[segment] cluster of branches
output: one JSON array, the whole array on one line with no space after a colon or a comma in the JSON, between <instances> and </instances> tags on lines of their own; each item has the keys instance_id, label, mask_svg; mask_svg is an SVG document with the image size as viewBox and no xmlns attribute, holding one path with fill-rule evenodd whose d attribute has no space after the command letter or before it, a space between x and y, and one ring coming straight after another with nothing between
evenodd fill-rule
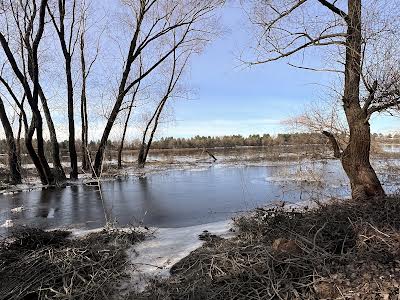
<instances>
[{"instance_id":1,"label":"cluster of branches","mask_svg":"<svg viewBox=\"0 0 400 300\"><path fill-rule=\"evenodd\" d=\"M222 4L222 0L117 0L108 2L104 8L97 2L91 3L87 0L0 0L0 27L1 60L0 87L0 119L6 135L11 178L12 183L21 183L20 143L22 139L27 151L38 172L43 184L55 184L66 179L64 167L61 163L57 126L60 122L50 106L50 97L60 107L64 107L68 121L68 146L70 161L70 179L77 179L79 171L76 144L75 104L80 99L82 170L92 171L95 176L100 176L105 149L111 132L126 110L124 127L120 149L122 153L125 136L131 115L138 102L151 98L150 103L157 103L149 119L145 121L142 143L142 155L139 159L140 165L144 164L161 116L168 100L181 95L182 89L179 84L193 54L199 52L216 33L214 27L216 19L215 10ZM99 105L99 99L90 101L92 90L103 89L102 98L108 98L105 126L93 163L88 150L90 103ZM52 168L44 149L46 128L52 145L51 158ZM18 122L17 135L13 125L14 121ZM48 97L52 90L55 96ZM109 13L114 8L115 14Z\"/></svg>"},{"instance_id":2,"label":"cluster of branches","mask_svg":"<svg viewBox=\"0 0 400 300\"><path fill-rule=\"evenodd\" d=\"M290 66L307 70L339 73L341 81L346 72L346 51L351 50L359 62L354 71L361 76L360 95L360 104L365 113L366 122L375 112L387 112L391 110L398 110L400 102L400 50L397 40L400 33L400 16L396 9L400 2L383 0L379 1L358 1L360 8L354 7L355 11L360 10L361 24L357 24L360 28L360 49L350 49L347 40L349 36L349 28L354 17L346 8L356 4L346 0L327 1L323 0L314 1L306 0L273 0L269 1L252 1L253 9L250 17L257 30L255 46L249 51L252 55L249 59L242 58L243 61L251 65L262 64L284 59ZM324 57L323 62L313 61L318 66L304 64L305 56L319 53ZM337 99L344 100L344 90L335 90ZM333 113L330 118L336 118L337 113ZM329 110L333 105L327 105ZM358 91L358 86L353 88Z\"/></svg>"}]
</instances>

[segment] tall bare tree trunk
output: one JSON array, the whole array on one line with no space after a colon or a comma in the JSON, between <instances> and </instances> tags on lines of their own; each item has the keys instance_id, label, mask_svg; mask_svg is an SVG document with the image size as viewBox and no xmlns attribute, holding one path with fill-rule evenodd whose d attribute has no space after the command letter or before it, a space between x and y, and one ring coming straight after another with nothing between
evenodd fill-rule
<instances>
[{"instance_id":1,"label":"tall bare tree trunk","mask_svg":"<svg viewBox=\"0 0 400 300\"><path fill-rule=\"evenodd\" d=\"M345 82L343 103L346 116L350 131L350 140L348 145L342 154L342 164L344 169L350 180L353 199L363 199L371 197L383 196L385 193L377 176L370 163L370 147L371 143L370 128L366 112L361 108L360 101L360 97L361 63L362 38L361 27L361 0L348 0L348 26L346 42Z\"/></svg>"},{"instance_id":2,"label":"tall bare tree trunk","mask_svg":"<svg viewBox=\"0 0 400 300\"><path fill-rule=\"evenodd\" d=\"M69 149L71 168L70 179L78 179L78 169L77 156L75 144L75 135L74 112L73 89L72 75L71 68L71 60L69 56L66 60L66 69L67 81L68 103L68 112L69 134Z\"/></svg>"},{"instance_id":3,"label":"tall bare tree trunk","mask_svg":"<svg viewBox=\"0 0 400 300\"><path fill-rule=\"evenodd\" d=\"M86 91L84 86L82 87L81 104L81 118L82 128L81 137L82 145L81 143L82 168L83 170L88 171L90 168L90 160L88 156L88 124L87 104Z\"/></svg>"},{"instance_id":4,"label":"tall bare tree trunk","mask_svg":"<svg viewBox=\"0 0 400 300\"><path fill-rule=\"evenodd\" d=\"M0 120L3 126L6 137L7 146L8 162L10 174L10 184L18 184L22 182L22 177L20 171L21 170L20 165L20 160L18 156L17 151L16 145L12 128L6 113L2 99L0 97Z\"/></svg>"},{"instance_id":5,"label":"tall bare tree trunk","mask_svg":"<svg viewBox=\"0 0 400 300\"><path fill-rule=\"evenodd\" d=\"M88 156L88 122L87 103L86 88L87 76L88 76L86 68L85 51L85 44L84 31L80 35L81 65L82 86L81 93L81 147L82 165L82 169L86 171L90 170L90 160Z\"/></svg>"},{"instance_id":6,"label":"tall bare tree trunk","mask_svg":"<svg viewBox=\"0 0 400 300\"><path fill-rule=\"evenodd\" d=\"M51 9L47 6L48 11L58 36L65 61L65 67L67 86L68 118L69 138L68 142L71 168L70 177L72 179L78 179L78 169L77 156L75 144L75 135L74 112L74 89L72 77L72 69L71 62L72 64L73 47L76 45L72 41L74 33L74 26L76 21L75 14L77 1L75 0L71 1L72 7L72 15L69 36L66 36L65 26L66 2L65 0L58 0L58 19L59 23L57 23L55 16Z\"/></svg>"}]
</instances>

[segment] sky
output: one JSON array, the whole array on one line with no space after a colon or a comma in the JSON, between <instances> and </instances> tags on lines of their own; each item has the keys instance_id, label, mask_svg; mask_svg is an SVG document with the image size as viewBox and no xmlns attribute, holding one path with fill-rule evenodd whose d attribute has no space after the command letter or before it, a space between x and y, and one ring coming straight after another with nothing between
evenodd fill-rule
<instances>
[{"instance_id":1,"label":"sky","mask_svg":"<svg viewBox=\"0 0 400 300\"><path fill-rule=\"evenodd\" d=\"M223 9L221 20L224 33L210 44L203 53L195 57L192 61L188 83L196 92L194 97L190 100L180 99L173 104L174 116L175 121L165 125L160 134L164 136L187 137L198 135L215 136L237 134L247 135L268 133L273 134L281 133L290 130L281 122L304 112L309 103L321 100L325 97L327 86L331 85L334 79L332 73L317 72L302 70L289 66L287 62L281 61L249 67L243 65L240 61L240 53L245 53L251 43L251 28L247 27L246 17L241 8L231 3ZM372 132L378 132L387 133L396 131L400 126L400 120L395 117L380 117L373 117L371 122ZM307 64L318 63L318 58L308 58Z\"/></svg>"},{"instance_id":2,"label":"sky","mask_svg":"<svg viewBox=\"0 0 400 300\"><path fill-rule=\"evenodd\" d=\"M209 136L262 134L266 133L274 135L296 130L283 124L285 120L298 116L306 110L308 105L317 102L325 102L330 99L329 88L337 79L335 73L317 72L303 70L289 66L286 61L281 61L249 67L240 62L241 54L247 55L253 42L254 29L250 26L247 15L235 0L231 0L219 11L222 33L211 42L201 54L192 57L188 75L183 82L193 91L190 99L174 99L165 114L162 125L158 127L157 139L169 136L178 137ZM90 123L89 136L90 140L99 140L105 127L107 111L110 110L115 96L107 93L117 87L119 76L112 80L103 74L120 74L120 66L117 62L123 61L118 54L124 55L125 51L119 52L108 45L100 52L100 57L106 58L104 63L101 58L96 62L91 80L92 93L88 97L90 101L89 119ZM57 136L60 141L68 139L66 90L58 88L65 85L64 73L63 69L50 64L46 68L48 82L45 86L53 119L57 129ZM371 120L372 132L383 133L395 133L400 127L400 119L396 117L373 116ZM127 140L138 138L142 135L143 119L139 108L133 114L127 134ZM126 117L122 113L110 136L110 140L120 140L122 131L122 120ZM323 60L316 55L306 55L304 61L305 66L319 66ZM103 3L100 15L110 12L110 7L118 7L119 0L108 0ZM130 31L116 30L123 50L128 46L122 43L130 40ZM110 13L110 17L103 20L114 20L114 24L108 24L111 29L115 29L120 20L118 8L116 13ZM76 136L80 137L81 131L79 111L79 103L75 109ZM55 47L60 52L57 40L53 40ZM44 129L45 138L49 137L48 129ZM0 138L5 135L0 125ZM58 64L58 60L53 58L50 62ZM290 59L297 64L298 57ZM100 84L105 84L105 88L98 88Z\"/></svg>"}]
</instances>

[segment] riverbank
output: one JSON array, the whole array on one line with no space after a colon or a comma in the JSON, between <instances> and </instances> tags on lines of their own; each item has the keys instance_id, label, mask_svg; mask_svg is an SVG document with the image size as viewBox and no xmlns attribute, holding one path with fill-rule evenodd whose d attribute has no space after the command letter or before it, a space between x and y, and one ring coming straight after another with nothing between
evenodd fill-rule
<instances>
[{"instance_id":1,"label":"riverbank","mask_svg":"<svg viewBox=\"0 0 400 300\"><path fill-rule=\"evenodd\" d=\"M109 227L90 230L76 230L68 231L60 229L49 231L25 227L14 228L10 237L0 241L0 299L105 299L128 299L138 291L142 291L156 278L165 278L169 276L171 267L193 251L202 245L204 240L218 236L228 238L233 236L230 220L195 226L180 228L163 228L159 229L143 227L129 228L117 228Z\"/></svg>"},{"instance_id":2,"label":"riverbank","mask_svg":"<svg viewBox=\"0 0 400 300\"><path fill-rule=\"evenodd\" d=\"M29 229L2 242L0 249L0 261L1 299L8 293L8 299L21 299L22 294L40 298L56 296L60 299L156 299L345 299L398 299L400 282L400 202L398 196L362 202L332 200L312 206L260 208L251 213L236 217L233 223L221 222L183 228L152 230L142 229L77 232L71 234L60 231L47 232Z\"/></svg>"},{"instance_id":3,"label":"riverbank","mask_svg":"<svg viewBox=\"0 0 400 300\"><path fill-rule=\"evenodd\" d=\"M309 210L286 210L282 208L260 209L249 215L236 219L234 224L238 230L238 235L230 239L213 238L172 267L170 279L156 280L143 292L135 295L129 299L365 299L398 299L400 292L400 198L387 198L363 202L346 201L323 204Z\"/></svg>"}]
</instances>

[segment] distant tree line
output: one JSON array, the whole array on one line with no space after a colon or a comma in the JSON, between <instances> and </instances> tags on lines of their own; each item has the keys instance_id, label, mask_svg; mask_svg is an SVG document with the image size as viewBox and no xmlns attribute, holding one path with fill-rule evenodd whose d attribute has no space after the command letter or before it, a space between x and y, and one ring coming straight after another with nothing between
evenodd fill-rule
<instances>
[{"instance_id":1,"label":"distant tree line","mask_svg":"<svg viewBox=\"0 0 400 300\"><path fill-rule=\"evenodd\" d=\"M236 135L212 136L203 136L197 135L193 137L187 138L163 137L152 142L152 149L183 149L206 148L216 148L249 147L263 147L279 145L301 145L326 144L327 140L323 134L315 133L284 133L273 136L269 134L253 134L248 136ZM400 143L400 134L389 134L375 133L371 136L375 142L382 143ZM126 143L124 149L131 150L140 150L143 141L135 139ZM68 155L69 148L68 139L59 143L59 147L61 154ZM120 148L119 141L112 141L108 140L107 147L110 151L118 151ZM87 146L92 152L99 146L99 141L90 141ZM52 145L50 141L45 141L44 146L46 153L50 153ZM0 139L0 149L6 149L7 141L4 139ZM76 148L79 149L82 143L79 139L76 142ZM27 154L22 148L21 154ZM33 144L36 145L36 140L33 140Z\"/></svg>"},{"instance_id":2,"label":"distant tree line","mask_svg":"<svg viewBox=\"0 0 400 300\"><path fill-rule=\"evenodd\" d=\"M265 134L261 135L257 134L250 135L246 137L241 135L211 136L197 136L189 138L177 138L169 137L163 138L153 143L153 148L158 149L189 148L209 148L224 147L249 146L267 146L287 144L306 144L325 143L326 139L321 134L313 133L296 133L292 134L279 134L274 137L269 134Z\"/></svg>"}]
</instances>

